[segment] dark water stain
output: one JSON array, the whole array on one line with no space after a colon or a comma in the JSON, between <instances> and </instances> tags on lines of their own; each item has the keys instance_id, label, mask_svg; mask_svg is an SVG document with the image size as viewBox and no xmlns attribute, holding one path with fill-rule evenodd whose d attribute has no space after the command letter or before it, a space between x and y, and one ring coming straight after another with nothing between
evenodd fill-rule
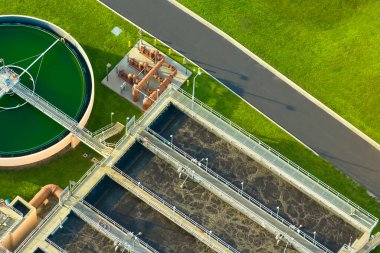
<instances>
[{"instance_id":1,"label":"dark water stain","mask_svg":"<svg viewBox=\"0 0 380 253\"><path fill-rule=\"evenodd\" d=\"M244 191L258 200L275 212L279 209L279 215L285 218L311 236L316 231L316 239L321 243L334 251L338 251L343 244L353 241L361 235L361 232L357 230L341 218L337 216L300 191L271 172L266 168L245 154L240 151L234 146L217 136L173 106L172 104L158 119L151 127L155 131L159 133L170 141L170 135L173 135L173 143L197 159L208 158L208 167L227 179L240 189L242 181L244 184Z\"/></svg>"},{"instance_id":2,"label":"dark water stain","mask_svg":"<svg viewBox=\"0 0 380 253\"><path fill-rule=\"evenodd\" d=\"M284 252L284 245L281 241L280 246L276 245L275 236L229 205L198 184L188 180L184 183L185 177L180 178L174 168L169 164L156 156L139 144L137 143L125 154L117 164L120 169L126 172L161 197L170 203L216 235L241 252ZM295 252L288 247L286 252ZM181 187L182 183L184 187Z\"/></svg>"},{"instance_id":3,"label":"dark water stain","mask_svg":"<svg viewBox=\"0 0 380 253\"><path fill-rule=\"evenodd\" d=\"M63 229L59 228L54 235L49 236L49 239L55 243L63 249L69 252L94 253L104 253L115 252L113 244L113 241L104 236L99 232L86 223L77 216L72 213L68 215L68 219L63 223Z\"/></svg>"},{"instance_id":4,"label":"dark water stain","mask_svg":"<svg viewBox=\"0 0 380 253\"><path fill-rule=\"evenodd\" d=\"M37 211L37 215L39 220L41 220L45 218L50 212L58 203L59 202L57 198L52 196L47 199L48 201L49 202L45 203L38 208Z\"/></svg>"},{"instance_id":5,"label":"dark water stain","mask_svg":"<svg viewBox=\"0 0 380 253\"><path fill-rule=\"evenodd\" d=\"M107 176L105 176L86 198L87 201L112 219L128 230L137 234L141 232L140 238L154 248L160 252L175 253L181 252L188 253L209 253L214 252L201 242L149 206Z\"/></svg>"}]
</instances>

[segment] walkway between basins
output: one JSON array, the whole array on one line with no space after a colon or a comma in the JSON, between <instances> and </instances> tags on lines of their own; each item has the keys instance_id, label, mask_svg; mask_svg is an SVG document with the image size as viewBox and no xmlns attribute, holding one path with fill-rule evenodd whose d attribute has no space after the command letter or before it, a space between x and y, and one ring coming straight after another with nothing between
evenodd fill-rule
<instances>
[{"instance_id":1,"label":"walkway between basins","mask_svg":"<svg viewBox=\"0 0 380 253\"><path fill-rule=\"evenodd\" d=\"M206 185L201 182L200 183L204 187L212 192L217 196L221 197L225 200L227 200L221 196L226 195L231 197L236 201L228 201L229 205L230 204L256 222L260 221L255 217L257 216L266 220L269 224L275 227L279 230L287 233L294 238L302 245L313 252L318 251L317 247L305 239L293 230L289 230L288 226L287 226L276 220L264 211L257 206L252 203L215 178L205 171L197 166L192 162L175 151L152 135L145 131L143 131L140 135L147 138L149 142L153 144L161 150L168 154L176 160L182 164L193 170L198 175L202 178L211 183L211 185ZM149 145L147 145L147 146L149 150ZM258 224L262 225L261 223Z\"/></svg>"},{"instance_id":2,"label":"walkway between basins","mask_svg":"<svg viewBox=\"0 0 380 253\"><path fill-rule=\"evenodd\" d=\"M128 179L122 176L122 175L110 168L106 168L108 171L108 175L116 182L122 186L127 190L167 218L175 223L190 234L199 240L204 243L212 249L216 250L218 252L233 252L222 244L212 238L180 215L172 210L168 207L152 196L133 183Z\"/></svg>"}]
</instances>

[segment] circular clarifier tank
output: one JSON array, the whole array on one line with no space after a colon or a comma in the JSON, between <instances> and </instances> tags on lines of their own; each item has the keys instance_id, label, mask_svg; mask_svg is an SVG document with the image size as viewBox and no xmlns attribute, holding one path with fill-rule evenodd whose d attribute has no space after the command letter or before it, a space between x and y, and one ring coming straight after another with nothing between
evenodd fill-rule
<instances>
[{"instance_id":1,"label":"circular clarifier tank","mask_svg":"<svg viewBox=\"0 0 380 253\"><path fill-rule=\"evenodd\" d=\"M62 29L46 21L26 16L0 16L0 112L0 167L7 167L22 166L43 160L59 152L69 145L77 143L73 135L59 124L31 104L27 103L12 90L12 80L17 83L19 81L33 92L47 101L78 122L80 127L85 125L91 112L94 96L94 85L92 68L87 56L79 44ZM39 58L43 52L49 48L58 39L60 40Z\"/></svg>"}]
</instances>

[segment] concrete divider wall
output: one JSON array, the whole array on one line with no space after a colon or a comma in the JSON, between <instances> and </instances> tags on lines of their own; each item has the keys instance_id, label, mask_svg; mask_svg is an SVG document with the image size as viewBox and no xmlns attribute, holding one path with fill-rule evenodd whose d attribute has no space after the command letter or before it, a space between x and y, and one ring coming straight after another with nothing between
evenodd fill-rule
<instances>
[{"instance_id":1,"label":"concrete divider wall","mask_svg":"<svg viewBox=\"0 0 380 253\"><path fill-rule=\"evenodd\" d=\"M251 149L243 145L231 135L212 123L209 122L201 116L196 113L189 116L196 120L199 123L207 128L212 130L213 133L224 139L225 139L239 149L243 151L254 159L258 161L267 168L274 173L300 190L305 193L316 201L324 206L328 209L341 216L341 217L361 231L366 232L372 228L369 229L368 226L365 226L348 213L343 211L335 205L338 203L331 202L326 199L319 194L318 194L312 189L310 189L304 185L304 183L297 180L286 173L285 173L279 168L251 150ZM171 98L172 103L180 107L185 113L189 114L189 111L192 111L191 108L184 107L181 102L174 98ZM322 189L328 193L328 190L322 188L316 181L314 186ZM203 109L202 110L206 111L208 110L201 105L195 104ZM182 94L184 100L190 100L186 96ZM305 180L311 181L311 179L305 176ZM219 117L211 112L208 112L215 117ZM337 200L344 201L337 197ZM228 125L227 121L225 125ZM218 128L221 131L217 131ZM294 173L298 173L296 170ZM245 138L249 139L248 137Z\"/></svg>"}]
</instances>

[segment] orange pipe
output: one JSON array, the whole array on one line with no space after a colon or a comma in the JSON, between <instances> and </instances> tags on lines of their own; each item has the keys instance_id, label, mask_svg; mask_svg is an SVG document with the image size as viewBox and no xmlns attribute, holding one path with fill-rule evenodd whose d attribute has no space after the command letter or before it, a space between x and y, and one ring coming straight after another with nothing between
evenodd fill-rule
<instances>
[{"instance_id":1,"label":"orange pipe","mask_svg":"<svg viewBox=\"0 0 380 253\"><path fill-rule=\"evenodd\" d=\"M140 91L148 82L151 78L159 69L163 63L165 59L161 59L157 64L153 66L149 72L138 82L137 86L132 87L132 91L133 101L136 102L138 101L138 91Z\"/></svg>"},{"instance_id":2,"label":"orange pipe","mask_svg":"<svg viewBox=\"0 0 380 253\"><path fill-rule=\"evenodd\" d=\"M153 103L153 101L155 101L159 95L158 90L154 90L150 95L149 97L144 98L143 103L143 107L146 111Z\"/></svg>"},{"instance_id":3,"label":"orange pipe","mask_svg":"<svg viewBox=\"0 0 380 253\"><path fill-rule=\"evenodd\" d=\"M11 251L17 248L20 244L37 225L38 221L36 210L32 210L23 220L21 224L12 232L5 236L1 242L2 246ZM34 196L32 200L29 201L29 204L36 208L40 207L50 196L54 196L57 198L59 198L63 190L58 186L53 184L49 184L43 187L42 187L40 191Z\"/></svg>"},{"instance_id":4,"label":"orange pipe","mask_svg":"<svg viewBox=\"0 0 380 253\"><path fill-rule=\"evenodd\" d=\"M138 91L145 87L145 86L149 81L152 76L160 82L158 89L161 91L154 90L153 92L147 91L151 94L143 100L143 108L148 109L162 92L164 91L171 82L171 81L177 73L177 69L173 66L166 62L164 57L160 54L159 54L157 49L152 49L148 51L144 45L139 48L139 52L148 58L155 60L159 60L154 66L150 68L148 72L138 84L138 85L133 87L132 91L133 99L136 103L138 100ZM167 77L163 79L156 74L161 66L167 67L171 70L171 74Z\"/></svg>"},{"instance_id":5,"label":"orange pipe","mask_svg":"<svg viewBox=\"0 0 380 253\"><path fill-rule=\"evenodd\" d=\"M37 209L39 207L51 196L54 196L59 199L60 195L61 194L63 190L58 186L53 184L49 184L41 188L41 189L33 198L33 199L28 202Z\"/></svg>"},{"instance_id":6,"label":"orange pipe","mask_svg":"<svg viewBox=\"0 0 380 253\"><path fill-rule=\"evenodd\" d=\"M138 93L139 95L138 85L136 84L134 84L132 88L132 92L133 100L134 102L138 102Z\"/></svg>"},{"instance_id":7,"label":"orange pipe","mask_svg":"<svg viewBox=\"0 0 380 253\"><path fill-rule=\"evenodd\" d=\"M138 84L138 87L140 91L142 87L147 84L150 79L159 69L163 63L164 61L164 59L161 59L150 71L146 74Z\"/></svg>"}]
</instances>

